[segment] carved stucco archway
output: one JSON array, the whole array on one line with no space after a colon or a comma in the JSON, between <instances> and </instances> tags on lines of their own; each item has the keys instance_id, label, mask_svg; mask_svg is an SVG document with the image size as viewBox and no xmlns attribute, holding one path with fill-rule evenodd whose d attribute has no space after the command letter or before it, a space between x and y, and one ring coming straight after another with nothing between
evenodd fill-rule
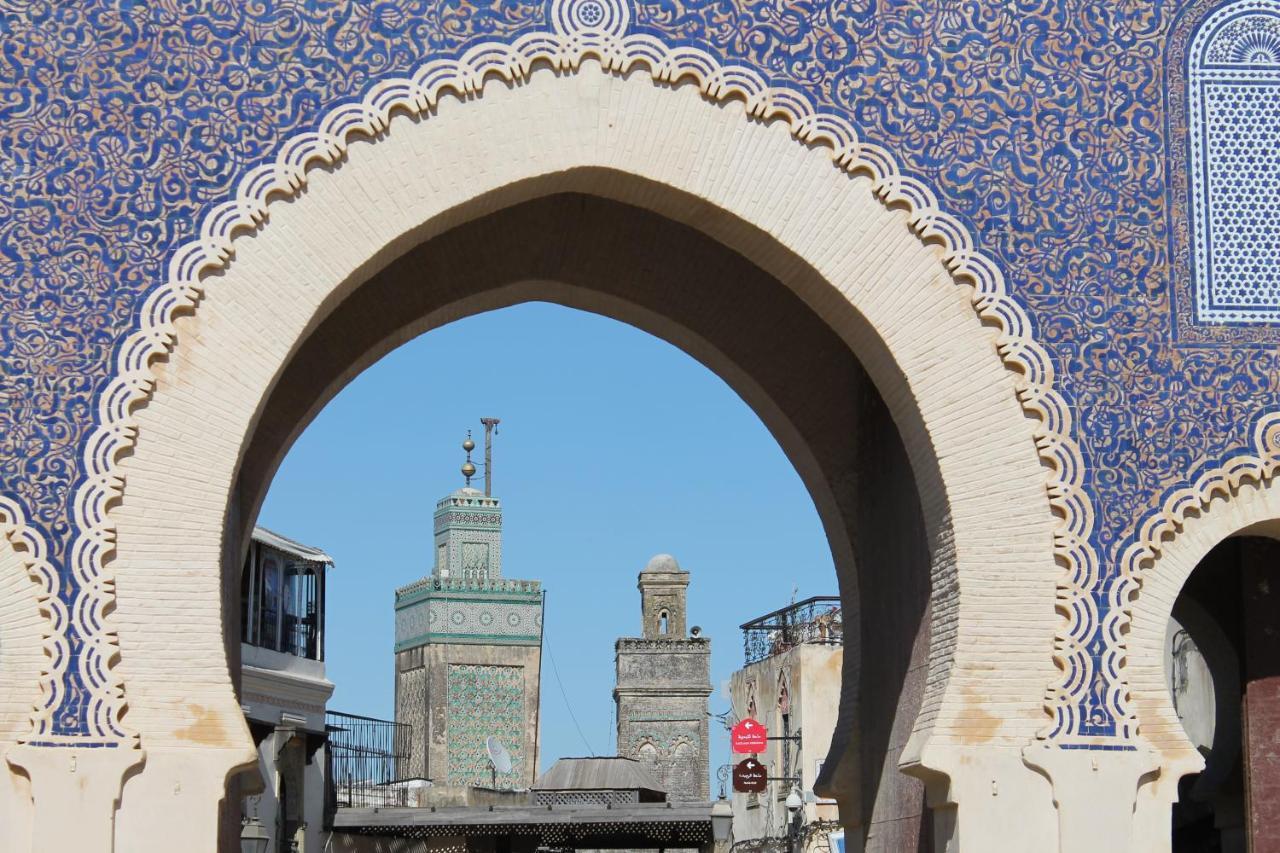
<instances>
[{"instance_id":1,"label":"carved stucco archway","mask_svg":"<svg viewBox=\"0 0 1280 853\"><path fill-rule=\"evenodd\" d=\"M113 563L113 543L119 520L148 506L147 484L138 472L150 435L180 452L195 451L189 437L212 424L163 421L165 380L194 389L217 367L200 363L195 350L232 283L262 261L288 276L289 255L343 216L370 243L347 269L292 306L301 336L350 288L407 247L485 210L467 202L534 177L595 174L586 186L542 184L537 192L576 190L617 197L695 226L788 283L798 277L796 257L834 286L802 295L822 314L823 304L853 303L882 347L849 341L880 388L916 461L930 455L942 474L932 493L921 492L937 539L956 549L958 577L935 577L947 641L940 644L921 730L937 733L947 720L967 722L932 740L935 756L911 757L950 772L944 752L980 744L1024 745L1046 721L1030 694L1064 682L1049 701L1063 731L1090 669L1082 642L1098 621L1085 590L1097 569L1088 536L1093 521L1067 411L1053 388L1053 370L995 268L922 186L899 175L885 151L859 143L847 124L815 112L794 93L768 88L754 71L721 67L700 51L670 50L649 36L622 36L626 22L585 25L563 6L549 33L475 50L461 60L430 63L411 80L390 81L284 147L276 161L248 174L237 200L215 210L202 224L202 238L174 258L171 283L148 302L142 330L120 353L120 375L103 401L103 425L85 451L91 477L76 503L85 536L75 553L78 570L87 580L81 611L103 625L114 576L163 580L178 542L122 538ZM223 726L209 768L225 770L245 757L225 670L203 682L216 713L185 728L203 731ZM182 546L221 547L221 503L231 482L213 479L193 507L216 515L176 530ZM103 734L131 727L114 721L128 706L135 715L146 703L141 692L119 699L120 682L100 660L86 664L105 713ZM682 206L660 192L610 186L609 169L699 197L701 206ZM186 591L227 555L193 548L191 564L168 579ZM984 670L1005 651L1029 645L1044 653L1007 655L1022 676L1001 672L1002 691L983 695ZM264 219L267 202L292 195L297 202L275 206L257 239L237 243L238 258L219 279L200 279L228 264L233 237ZM591 55L613 72L639 65L660 83L593 71L563 78ZM162 786L165 747L142 728L149 777ZM262 396L229 415L227 435L243 437ZM1035 713L990 714L983 704L1014 694ZM120 619L125 672L137 673L144 653L130 650L127 619ZM178 342L154 395L152 361L171 347ZM221 624L206 608L195 631L208 639ZM666 91L665 82L695 79L711 104L690 88ZM307 175L308 166L342 160L340 168L321 177ZM110 631L87 632L104 640L90 650L110 655ZM1054 586L1069 623L1063 629L1052 608ZM518 199L493 193L485 202L497 208ZM968 660L980 664L970 677L954 678ZM1060 682L1049 660L1052 647L1065 674ZM158 609L132 627L164 621ZM416 117L387 130L391 115ZM1016 525L1007 523L1011 505L1020 509ZM195 309L197 327L178 318ZM832 153L804 149L791 136ZM289 350L268 355L283 365ZM762 232L777 245L753 243ZM1022 769L1014 748L1007 762Z\"/></svg>"},{"instance_id":2,"label":"carved stucco archway","mask_svg":"<svg viewBox=\"0 0 1280 853\"><path fill-rule=\"evenodd\" d=\"M1169 806L1178 799L1178 781L1184 776L1204 768L1204 758L1189 740L1175 710L1166 679L1166 629L1180 592L1197 567L1212 549L1231 536L1256 534L1280 538L1280 488L1274 477L1280 469L1280 414L1261 417L1253 429L1252 447L1219 467L1202 474L1194 483L1167 496L1162 508L1144 521L1133 544L1126 549L1121 565L1131 607L1125 666L1131 701L1143 739L1157 753L1160 772L1146 779L1138 799L1138 831L1164 840L1164 850L1169 848Z\"/></svg>"},{"instance_id":3,"label":"carved stucco archway","mask_svg":"<svg viewBox=\"0 0 1280 853\"><path fill-rule=\"evenodd\" d=\"M1037 776L1021 769L1019 751L1047 721L1041 706L1043 687L1055 677L1048 651L1057 621L1051 602L1059 570L1053 560L1053 521L1031 423L1016 404L1015 379L996 358L994 331L983 327L941 263L946 252L917 239L906 211L887 208L876 199L873 179L832 170L824 153L794 145L786 126L745 122L741 103L709 104L692 89L662 90L641 75L622 78L590 71L564 79L547 70L516 90L494 85L480 102L444 105L426 121L394 126L384 139L356 146L337 170L313 176L299 200L272 208L272 219L256 237L238 243L236 261L208 285L194 316L176 321L176 346L167 362L152 369L157 389L136 417L138 443L121 467L126 483L122 504L110 514L119 535L115 567L120 593L118 618L127 701L148 753L148 770L134 783L138 791L167 789L193 730L219 718L230 760L238 715L225 673L182 686L189 708L175 716L174 661L143 660L141 635L163 622L177 582L185 595L201 583L206 600L216 596L218 580L208 567L225 561L222 513L246 437L270 388L306 336L333 308L393 257L442 233L529 199L567 191L614 198L696 227L786 282L856 350L897 418L917 472L931 540L953 550L957 561L942 560L935 633L940 639L921 734L945 730L923 762L947 770L946 748L982 747L1027 775L1027 794L1038 791ZM200 612L198 630L211 656L221 652L216 613ZM273 333L251 357L242 334L271 315ZM192 482L178 457L197 458L208 482ZM127 788L121 831L138 828ZM998 686L984 677L1003 658ZM840 282L838 291L804 265ZM490 306L458 305L455 316ZM429 167L405 170L415 160Z\"/></svg>"}]
</instances>

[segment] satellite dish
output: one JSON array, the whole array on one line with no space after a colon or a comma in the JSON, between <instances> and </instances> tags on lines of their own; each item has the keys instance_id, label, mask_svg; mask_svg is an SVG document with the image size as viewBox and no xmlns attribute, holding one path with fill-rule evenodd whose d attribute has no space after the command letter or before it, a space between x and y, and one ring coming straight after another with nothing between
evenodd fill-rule
<instances>
[{"instance_id":1,"label":"satellite dish","mask_svg":"<svg viewBox=\"0 0 1280 853\"><path fill-rule=\"evenodd\" d=\"M496 774L508 774L512 769L512 759L506 747L494 736L488 736L485 741L487 753L491 763L496 788Z\"/></svg>"}]
</instances>

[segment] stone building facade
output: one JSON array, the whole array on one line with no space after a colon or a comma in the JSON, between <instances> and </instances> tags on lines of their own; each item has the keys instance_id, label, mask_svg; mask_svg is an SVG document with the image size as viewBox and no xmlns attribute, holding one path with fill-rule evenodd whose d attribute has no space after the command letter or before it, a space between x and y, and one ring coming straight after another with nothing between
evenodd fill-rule
<instances>
[{"instance_id":1,"label":"stone building facade","mask_svg":"<svg viewBox=\"0 0 1280 853\"><path fill-rule=\"evenodd\" d=\"M435 562L431 575L395 591L395 719L411 726L409 760L400 775L449 786L480 785L527 789L536 778L538 734L543 594L539 582L502 577L502 511L499 499L467 486L438 501L434 516ZM510 771L494 774L486 747L488 737L497 737L513 759Z\"/></svg>"},{"instance_id":2,"label":"stone building facade","mask_svg":"<svg viewBox=\"0 0 1280 853\"><path fill-rule=\"evenodd\" d=\"M766 750L754 756L767 768L770 780L762 793L732 792L734 842L747 851L829 851L831 832L839 830L837 803L817 793L836 729L839 704L839 677L844 659L842 611L837 598L815 598L793 604L744 624L744 666L730 676L731 715L734 721L750 718L763 724L771 737ZM793 813L785 803L793 788L803 804Z\"/></svg>"},{"instance_id":3,"label":"stone building facade","mask_svg":"<svg viewBox=\"0 0 1280 853\"><path fill-rule=\"evenodd\" d=\"M324 670L326 574L334 562L326 553L258 526L251 533L251 544L241 578L241 708L257 749L257 775L247 774L241 781L240 815L247 826L254 825L272 850L289 850L293 853L320 853L324 848L323 834L326 772L326 705L334 689Z\"/></svg>"},{"instance_id":4,"label":"stone building facade","mask_svg":"<svg viewBox=\"0 0 1280 853\"><path fill-rule=\"evenodd\" d=\"M668 554L653 557L639 576L638 586L641 594L642 637L617 639L616 654L617 755L640 760L664 788L670 801L705 801L709 798L708 699L710 695L710 640L693 628L693 637L686 634L688 573Z\"/></svg>"}]
</instances>

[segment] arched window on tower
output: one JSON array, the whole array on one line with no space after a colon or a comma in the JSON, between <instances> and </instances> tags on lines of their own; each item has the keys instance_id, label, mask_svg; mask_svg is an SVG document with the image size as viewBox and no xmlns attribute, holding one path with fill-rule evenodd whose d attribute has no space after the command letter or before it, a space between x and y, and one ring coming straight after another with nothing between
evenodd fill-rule
<instances>
[{"instance_id":1,"label":"arched window on tower","mask_svg":"<svg viewBox=\"0 0 1280 853\"><path fill-rule=\"evenodd\" d=\"M639 745L635 754L639 762L655 775L659 773L659 753L655 744L650 741L646 740Z\"/></svg>"},{"instance_id":2,"label":"arched window on tower","mask_svg":"<svg viewBox=\"0 0 1280 853\"><path fill-rule=\"evenodd\" d=\"M659 633L664 635L669 632L669 612L665 609L659 612Z\"/></svg>"},{"instance_id":3,"label":"arched window on tower","mask_svg":"<svg viewBox=\"0 0 1280 853\"><path fill-rule=\"evenodd\" d=\"M1192 272L1197 320L1213 323L1272 322L1280 319L1280 0L1236 0L1208 16L1196 31L1187 60L1190 197L1193 254Z\"/></svg>"}]
</instances>

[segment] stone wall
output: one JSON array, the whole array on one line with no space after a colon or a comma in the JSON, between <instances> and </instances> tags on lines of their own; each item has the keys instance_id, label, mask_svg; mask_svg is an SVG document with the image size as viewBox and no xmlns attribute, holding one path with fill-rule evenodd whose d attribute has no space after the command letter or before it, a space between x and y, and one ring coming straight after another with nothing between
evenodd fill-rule
<instances>
[{"instance_id":1,"label":"stone wall","mask_svg":"<svg viewBox=\"0 0 1280 853\"><path fill-rule=\"evenodd\" d=\"M642 760L663 785L671 801L709 800L709 756L707 702L710 692L710 640L706 638L659 640L624 638L615 643L617 682L614 694L617 705L618 735L617 754Z\"/></svg>"}]
</instances>

